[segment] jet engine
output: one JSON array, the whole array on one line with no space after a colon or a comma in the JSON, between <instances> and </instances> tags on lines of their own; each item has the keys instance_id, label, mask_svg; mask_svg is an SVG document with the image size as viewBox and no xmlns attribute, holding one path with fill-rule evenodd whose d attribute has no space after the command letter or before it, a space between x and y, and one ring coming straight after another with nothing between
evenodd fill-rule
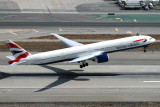
<instances>
[{"instance_id":1,"label":"jet engine","mask_svg":"<svg viewBox=\"0 0 160 107\"><path fill-rule=\"evenodd\" d=\"M148 5L150 9L153 9L154 7L153 3L149 3L149 5Z\"/></svg>"},{"instance_id":2,"label":"jet engine","mask_svg":"<svg viewBox=\"0 0 160 107\"><path fill-rule=\"evenodd\" d=\"M147 4L144 8L145 10L149 10L149 8Z\"/></svg>"},{"instance_id":3,"label":"jet engine","mask_svg":"<svg viewBox=\"0 0 160 107\"><path fill-rule=\"evenodd\" d=\"M101 63L108 62L109 60L109 55L107 53L103 53L102 55L97 56L92 60L99 63Z\"/></svg>"}]
</instances>

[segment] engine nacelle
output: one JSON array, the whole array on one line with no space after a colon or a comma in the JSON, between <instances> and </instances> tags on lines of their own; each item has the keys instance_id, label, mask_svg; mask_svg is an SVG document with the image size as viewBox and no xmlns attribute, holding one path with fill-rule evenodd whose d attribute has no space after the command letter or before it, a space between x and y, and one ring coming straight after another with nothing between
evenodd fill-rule
<instances>
[{"instance_id":1,"label":"engine nacelle","mask_svg":"<svg viewBox=\"0 0 160 107\"><path fill-rule=\"evenodd\" d=\"M149 7L147 5L143 8L146 10L149 10Z\"/></svg>"},{"instance_id":2,"label":"engine nacelle","mask_svg":"<svg viewBox=\"0 0 160 107\"><path fill-rule=\"evenodd\" d=\"M150 4L148 5L150 9L153 9L154 7L152 3L148 3Z\"/></svg>"},{"instance_id":3,"label":"engine nacelle","mask_svg":"<svg viewBox=\"0 0 160 107\"><path fill-rule=\"evenodd\" d=\"M98 62L99 63L108 62L109 60L109 55L106 53L103 54L95 57L94 61Z\"/></svg>"}]
</instances>

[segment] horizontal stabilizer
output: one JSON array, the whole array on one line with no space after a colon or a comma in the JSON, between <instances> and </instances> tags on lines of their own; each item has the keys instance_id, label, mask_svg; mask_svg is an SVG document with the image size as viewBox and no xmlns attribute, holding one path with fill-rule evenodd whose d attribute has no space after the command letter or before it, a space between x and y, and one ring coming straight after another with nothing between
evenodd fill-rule
<instances>
[{"instance_id":1,"label":"horizontal stabilizer","mask_svg":"<svg viewBox=\"0 0 160 107\"><path fill-rule=\"evenodd\" d=\"M25 62L27 61L22 61L16 62L19 60L11 60L13 61L9 61L9 65L10 64L9 66L16 66L17 65Z\"/></svg>"},{"instance_id":2,"label":"horizontal stabilizer","mask_svg":"<svg viewBox=\"0 0 160 107\"><path fill-rule=\"evenodd\" d=\"M7 58L11 60L15 60L15 57L13 56L6 56Z\"/></svg>"},{"instance_id":3,"label":"horizontal stabilizer","mask_svg":"<svg viewBox=\"0 0 160 107\"><path fill-rule=\"evenodd\" d=\"M14 62L8 66L12 66L10 67L15 66L19 64L18 62Z\"/></svg>"}]
</instances>

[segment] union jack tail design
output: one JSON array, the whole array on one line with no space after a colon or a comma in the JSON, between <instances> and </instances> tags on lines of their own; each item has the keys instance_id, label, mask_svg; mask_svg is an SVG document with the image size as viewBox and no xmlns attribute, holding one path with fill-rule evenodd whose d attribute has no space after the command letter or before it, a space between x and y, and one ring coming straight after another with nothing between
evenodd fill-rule
<instances>
[{"instance_id":1,"label":"union jack tail design","mask_svg":"<svg viewBox=\"0 0 160 107\"><path fill-rule=\"evenodd\" d=\"M8 64L11 64L15 62L18 62L20 59L25 58L31 54L25 50L12 41L11 40L7 40L5 41L8 47L13 55L14 56L8 56L6 57L12 60L8 62L10 63Z\"/></svg>"}]
</instances>

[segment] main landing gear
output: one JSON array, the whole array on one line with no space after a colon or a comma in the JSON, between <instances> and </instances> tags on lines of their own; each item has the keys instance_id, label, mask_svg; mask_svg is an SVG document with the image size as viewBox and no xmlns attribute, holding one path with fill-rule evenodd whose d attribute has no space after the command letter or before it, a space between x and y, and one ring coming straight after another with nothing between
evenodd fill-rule
<instances>
[{"instance_id":1,"label":"main landing gear","mask_svg":"<svg viewBox=\"0 0 160 107\"><path fill-rule=\"evenodd\" d=\"M88 66L88 63L82 62L82 64L80 64L80 68L82 68ZM79 61L79 63L80 63L80 62Z\"/></svg>"}]
</instances>

